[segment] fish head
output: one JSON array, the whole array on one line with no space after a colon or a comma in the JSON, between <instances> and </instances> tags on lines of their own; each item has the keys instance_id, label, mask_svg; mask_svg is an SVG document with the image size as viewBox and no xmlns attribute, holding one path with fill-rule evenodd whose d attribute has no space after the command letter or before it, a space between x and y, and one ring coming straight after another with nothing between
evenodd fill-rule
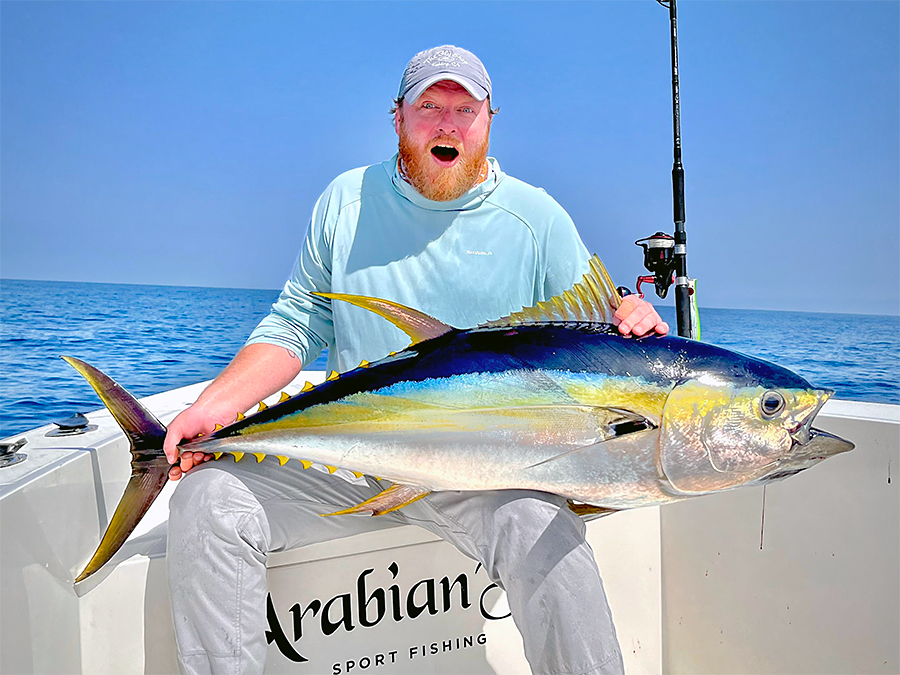
<instances>
[{"instance_id":1,"label":"fish head","mask_svg":"<svg viewBox=\"0 0 900 675\"><path fill-rule=\"evenodd\" d=\"M782 479L806 469L830 456L851 450L852 443L812 427L814 417L834 391L816 388L792 372L774 365L740 356L747 361L755 361L765 367L745 363L739 367L699 373L676 384L668 396L664 408L660 434L659 465L665 479L677 494L696 495ZM729 377L733 372L739 372L739 377Z\"/></svg>"}]
</instances>

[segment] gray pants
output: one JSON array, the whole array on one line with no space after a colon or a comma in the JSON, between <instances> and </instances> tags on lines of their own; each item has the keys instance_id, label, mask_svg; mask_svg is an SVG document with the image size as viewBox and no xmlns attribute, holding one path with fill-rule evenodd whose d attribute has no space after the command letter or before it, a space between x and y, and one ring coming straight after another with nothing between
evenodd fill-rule
<instances>
[{"instance_id":1,"label":"gray pants","mask_svg":"<svg viewBox=\"0 0 900 675\"><path fill-rule=\"evenodd\" d=\"M624 667L612 619L593 553L584 538L585 526L560 497L532 491L436 492L398 511L378 517L320 517L369 498L380 490L375 481L359 486L291 462L280 468L276 460L233 462L228 459L199 466L182 479L171 500L167 559L168 575L180 667L185 673L263 673L266 656L266 554L400 524L416 524L447 540L466 555L482 563L489 577L507 592L512 615L523 638L526 656L534 673L554 674L623 673Z\"/></svg>"}]
</instances>

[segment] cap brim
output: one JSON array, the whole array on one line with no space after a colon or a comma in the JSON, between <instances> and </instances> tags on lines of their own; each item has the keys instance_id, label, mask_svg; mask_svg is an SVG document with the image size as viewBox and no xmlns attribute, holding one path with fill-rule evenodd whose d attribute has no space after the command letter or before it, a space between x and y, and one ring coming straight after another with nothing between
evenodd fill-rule
<instances>
[{"instance_id":1,"label":"cap brim","mask_svg":"<svg viewBox=\"0 0 900 675\"><path fill-rule=\"evenodd\" d=\"M413 104L429 87L438 82L448 80L456 82L465 88L476 100L481 101L485 100L488 96L488 92L482 87L471 80L462 76L451 73L440 73L427 78L409 88L409 90L401 97Z\"/></svg>"}]
</instances>

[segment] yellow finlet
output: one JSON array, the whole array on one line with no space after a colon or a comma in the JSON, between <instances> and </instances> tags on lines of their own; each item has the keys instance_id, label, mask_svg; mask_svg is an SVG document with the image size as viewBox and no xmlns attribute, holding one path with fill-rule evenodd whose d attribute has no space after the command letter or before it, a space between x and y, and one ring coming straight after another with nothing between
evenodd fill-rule
<instances>
[{"instance_id":1,"label":"yellow finlet","mask_svg":"<svg viewBox=\"0 0 900 675\"><path fill-rule=\"evenodd\" d=\"M352 472L356 478L363 478L364 476L364 474L356 471L352 471Z\"/></svg>"},{"instance_id":2,"label":"yellow finlet","mask_svg":"<svg viewBox=\"0 0 900 675\"><path fill-rule=\"evenodd\" d=\"M258 408L257 412L261 412L269 408L268 407L263 401L259 401Z\"/></svg>"},{"instance_id":3,"label":"yellow finlet","mask_svg":"<svg viewBox=\"0 0 900 675\"><path fill-rule=\"evenodd\" d=\"M236 462L240 461L243 457L245 453L243 452L237 451L233 451L230 453L234 456L235 462Z\"/></svg>"},{"instance_id":4,"label":"yellow finlet","mask_svg":"<svg viewBox=\"0 0 900 675\"><path fill-rule=\"evenodd\" d=\"M307 392L313 390L315 387L311 383L307 381L301 390L301 392Z\"/></svg>"},{"instance_id":5,"label":"yellow finlet","mask_svg":"<svg viewBox=\"0 0 900 675\"><path fill-rule=\"evenodd\" d=\"M257 463L261 463L266 456L264 453L250 453L253 454L257 459Z\"/></svg>"},{"instance_id":6,"label":"yellow finlet","mask_svg":"<svg viewBox=\"0 0 900 675\"><path fill-rule=\"evenodd\" d=\"M283 403L291 398L289 394L287 394L287 392L282 391L279 399L279 403Z\"/></svg>"},{"instance_id":7,"label":"yellow finlet","mask_svg":"<svg viewBox=\"0 0 900 675\"><path fill-rule=\"evenodd\" d=\"M297 461L300 461L304 469L308 469L312 466L312 462L305 460L301 459Z\"/></svg>"},{"instance_id":8,"label":"yellow finlet","mask_svg":"<svg viewBox=\"0 0 900 675\"><path fill-rule=\"evenodd\" d=\"M220 459L224 453L220 451L218 452L214 452L213 455L216 460Z\"/></svg>"},{"instance_id":9,"label":"yellow finlet","mask_svg":"<svg viewBox=\"0 0 900 675\"><path fill-rule=\"evenodd\" d=\"M217 423L214 428L214 432L221 430L223 427L224 429L223 425Z\"/></svg>"},{"instance_id":10,"label":"yellow finlet","mask_svg":"<svg viewBox=\"0 0 900 675\"><path fill-rule=\"evenodd\" d=\"M369 366L370 364L369 362L363 359L360 363L358 367L359 368L365 368Z\"/></svg>"},{"instance_id":11,"label":"yellow finlet","mask_svg":"<svg viewBox=\"0 0 900 675\"><path fill-rule=\"evenodd\" d=\"M289 458L285 456L276 456L280 464L280 466L284 466L284 464L288 462Z\"/></svg>"},{"instance_id":12,"label":"yellow finlet","mask_svg":"<svg viewBox=\"0 0 900 675\"><path fill-rule=\"evenodd\" d=\"M397 352L395 351L391 351L389 354L390 357L396 356Z\"/></svg>"},{"instance_id":13,"label":"yellow finlet","mask_svg":"<svg viewBox=\"0 0 900 675\"><path fill-rule=\"evenodd\" d=\"M241 421L245 419L245 415L243 414L244 413L238 412L236 417L236 421Z\"/></svg>"},{"instance_id":14,"label":"yellow finlet","mask_svg":"<svg viewBox=\"0 0 900 675\"><path fill-rule=\"evenodd\" d=\"M325 467L329 472L330 473L334 474L337 470L337 467L332 466L328 465L324 465Z\"/></svg>"},{"instance_id":15,"label":"yellow finlet","mask_svg":"<svg viewBox=\"0 0 900 675\"><path fill-rule=\"evenodd\" d=\"M326 379L326 381L333 381L339 379L339 375L336 370L335 372L333 369Z\"/></svg>"}]
</instances>

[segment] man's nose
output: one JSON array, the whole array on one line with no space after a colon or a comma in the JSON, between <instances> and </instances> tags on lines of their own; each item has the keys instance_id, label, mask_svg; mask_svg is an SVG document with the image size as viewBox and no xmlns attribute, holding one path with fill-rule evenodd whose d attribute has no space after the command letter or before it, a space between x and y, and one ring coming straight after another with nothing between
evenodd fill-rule
<instances>
[{"instance_id":1,"label":"man's nose","mask_svg":"<svg viewBox=\"0 0 900 675\"><path fill-rule=\"evenodd\" d=\"M438 129L441 133L448 134L452 134L458 132L458 127L456 123L454 114L451 109L448 109L443 112L439 121Z\"/></svg>"}]
</instances>

